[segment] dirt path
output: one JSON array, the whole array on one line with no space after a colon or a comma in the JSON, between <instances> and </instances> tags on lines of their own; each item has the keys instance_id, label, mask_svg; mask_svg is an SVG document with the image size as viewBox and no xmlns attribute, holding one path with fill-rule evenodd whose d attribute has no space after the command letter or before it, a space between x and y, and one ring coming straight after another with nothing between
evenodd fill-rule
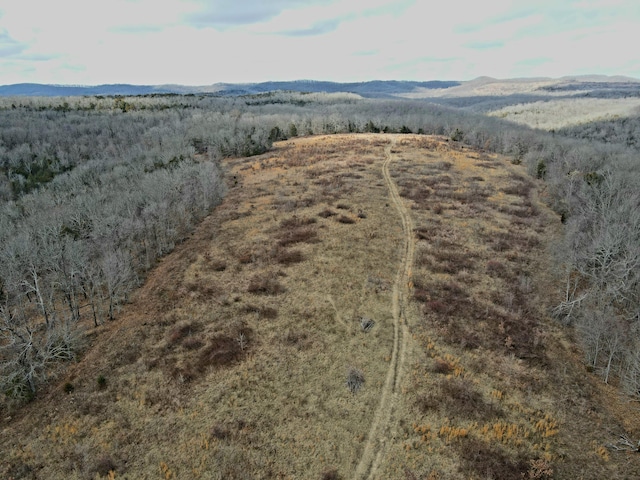
<instances>
[{"instance_id":1,"label":"dirt path","mask_svg":"<svg viewBox=\"0 0 640 480\"><path fill-rule=\"evenodd\" d=\"M392 355L388 371L379 402L355 476L356 479L375 479L384 456L386 444L391 434L391 420L398 397L401 377L406 358L409 334L406 322L405 313L411 283L411 270L413 263L415 246L412 238L413 224L410 216L401 199L396 186L389 173L389 166L392 160L392 149L395 144L395 138L385 149L385 159L382 170L386 185L392 202L397 210L402 222L403 234L402 254L400 264L393 287L392 298L392 310L394 329L394 337Z\"/></svg>"}]
</instances>

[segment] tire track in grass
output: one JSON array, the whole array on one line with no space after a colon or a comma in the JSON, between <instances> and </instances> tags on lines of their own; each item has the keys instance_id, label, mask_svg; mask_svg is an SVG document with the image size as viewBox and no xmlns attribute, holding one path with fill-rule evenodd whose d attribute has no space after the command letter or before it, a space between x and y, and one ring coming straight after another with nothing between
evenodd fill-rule
<instances>
[{"instance_id":1,"label":"tire track in grass","mask_svg":"<svg viewBox=\"0 0 640 480\"><path fill-rule=\"evenodd\" d=\"M403 235L402 255L392 291L393 341L393 348L389 367L378 406L376 410L361 458L354 477L358 480L364 479L371 480L376 478L386 450L386 445L390 435L391 419L395 406L398 401L401 376L406 359L409 334L405 316L405 312L411 286L411 270L413 263L415 248L412 236L413 228L413 223L408 211L404 205L397 188L390 175L389 166L392 160L392 149L396 142L395 137L385 149L385 160L382 167L382 171L389 195L402 221Z\"/></svg>"}]
</instances>

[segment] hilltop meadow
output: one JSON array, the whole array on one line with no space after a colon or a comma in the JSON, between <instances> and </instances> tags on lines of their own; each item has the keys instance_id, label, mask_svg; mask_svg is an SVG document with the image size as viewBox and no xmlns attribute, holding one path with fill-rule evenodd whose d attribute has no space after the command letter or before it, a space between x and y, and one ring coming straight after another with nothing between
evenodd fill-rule
<instances>
[{"instance_id":1,"label":"hilltop meadow","mask_svg":"<svg viewBox=\"0 0 640 480\"><path fill-rule=\"evenodd\" d=\"M398 93L394 98L366 98L357 94L280 91L238 96L197 93L66 97L0 97L0 475L4 478L353 478L460 479L631 478L639 476L640 401L640 119L636 84L594 79L498 83L486 78L474 84Z\"/></svg>"}]
</instances>

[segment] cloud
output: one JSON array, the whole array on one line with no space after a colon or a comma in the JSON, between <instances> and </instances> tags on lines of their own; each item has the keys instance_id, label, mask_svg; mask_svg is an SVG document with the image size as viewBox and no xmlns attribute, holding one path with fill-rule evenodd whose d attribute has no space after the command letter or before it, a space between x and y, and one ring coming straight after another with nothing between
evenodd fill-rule
<instances>
[{"instance_id":1,"label":"cloud","mask_svg":"<svg viewBox=\"0 0 640 480\"><path fill-rule=\"evenodd\" d=\"M265 22L271 20L286 10L306 7L316 4L327 4L329 0L317 0L310 2L303 0L271 0L267 1L261 0L219 0L212 2L201 2L196 10L186 15L185 19L187 23L198 28L211 28L222 29Z\"/></svg>"},{"instance_id":2,"label":"cloud","mask_svg":"<svg viewBox=\"0 0 640 480\"><path fill-rule=\"evenodd\" d=\"M586 69L596 73L615 73L640 76L638 56L633 53L640 16L639 0L533 0L529 2L460 0L451 6L420 0L167 0L112 0L108 7L96 14L95 3L84 0L57 0L51 3L40 0L0 0L0 83L10 79L54 83L113 83L117 82L207 84L223 81L247 82L306 78L346 81L381 79L468 79L483 75L498 77L523 76L562 76Z\"/></svg>"},{"instance_id":3,"label":"cloud","mask_svg":"<svg viewBox=\"0 0 640 480\"><path fill-rule=\"evenodd\" d=\"M163 31L166 27L159 25L139 24L137 25L122 25L109 28L108 31L114 33L120 33L130 35L135 35L149 33L154 33Z\"/></svg>"},{"instance_id":4,"label":"cloud","mask_svg":"<svg viewBox=\"0 0 640 480\"><path fill-rule=\"evenodd\" d=\"M553 61L550 57L533 57L531 58L525 59L515 62L516 67L535 67L547 64Z\"/></svg>"},{"instance_id":5,"label":"cloud","mask_svg":"<svg viewBox=\"0 0 640 480\"><path fill-rule=\"evenodd\" d=\"M337 29L341 22L341 20L335 19L326 20L314 23L311 27L302 29L284 31L280 33L283 35L295 37L312 36L320 35L328 33L333 31Z\"/></svg>"},{"instance_id":6,"label":"cloud","mask_svg":"<svg viewBox=\"0 0 640 480\"><path fill-rule=\"evenodd\" d=\"M27 45L23 43L17 41L10 36L6 30L4 31L0 31L0 58L12 57L21 53L27 48Z\"/></svg>"},{"instance_id":7,"label":"cloud","mask_svg":"<svg viewBox=\"0 0 640 480\"><path fill-rule=\"evenodd\" d=\"M505 45L504 41L498 40L491 40L489 41L478 41L467 43L465 46L472 49L480 50L493 49L502 47Z\"/></svg>"}]
</instances>

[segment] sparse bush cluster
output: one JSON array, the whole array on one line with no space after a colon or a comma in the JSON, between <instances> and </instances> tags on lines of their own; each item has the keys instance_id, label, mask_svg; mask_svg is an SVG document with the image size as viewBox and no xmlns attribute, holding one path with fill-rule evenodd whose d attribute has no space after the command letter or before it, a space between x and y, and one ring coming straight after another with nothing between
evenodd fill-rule
<instances>
[{"instance_id":1,"label":"sparse bush cluster","mask_svg":"<svg viewBox=\"0 0 640 480\"><path fill-rule=\"evenodd\" d=\"M451 418L455 417L473 421L487 421L494 418L499 418L503 416L502 410L493 402L485 400L480 392L475 389L471 380L460 376L448 375L439 380L434 390L417 396L416 405L422 414L427 414L441 411Z\"/></svg>"},{"instance_id":2,"label":"sparse bush cluster","mask_svg":"<svg viewBox=\"0 0 640 480\"><path fill-rule=\"evenodd\" d=\"M356 393L364 386L365 380L364 374L361 370L354 367L349 367L347 374L346 384L351 393Z\"/></svg>"}]
</instances>

